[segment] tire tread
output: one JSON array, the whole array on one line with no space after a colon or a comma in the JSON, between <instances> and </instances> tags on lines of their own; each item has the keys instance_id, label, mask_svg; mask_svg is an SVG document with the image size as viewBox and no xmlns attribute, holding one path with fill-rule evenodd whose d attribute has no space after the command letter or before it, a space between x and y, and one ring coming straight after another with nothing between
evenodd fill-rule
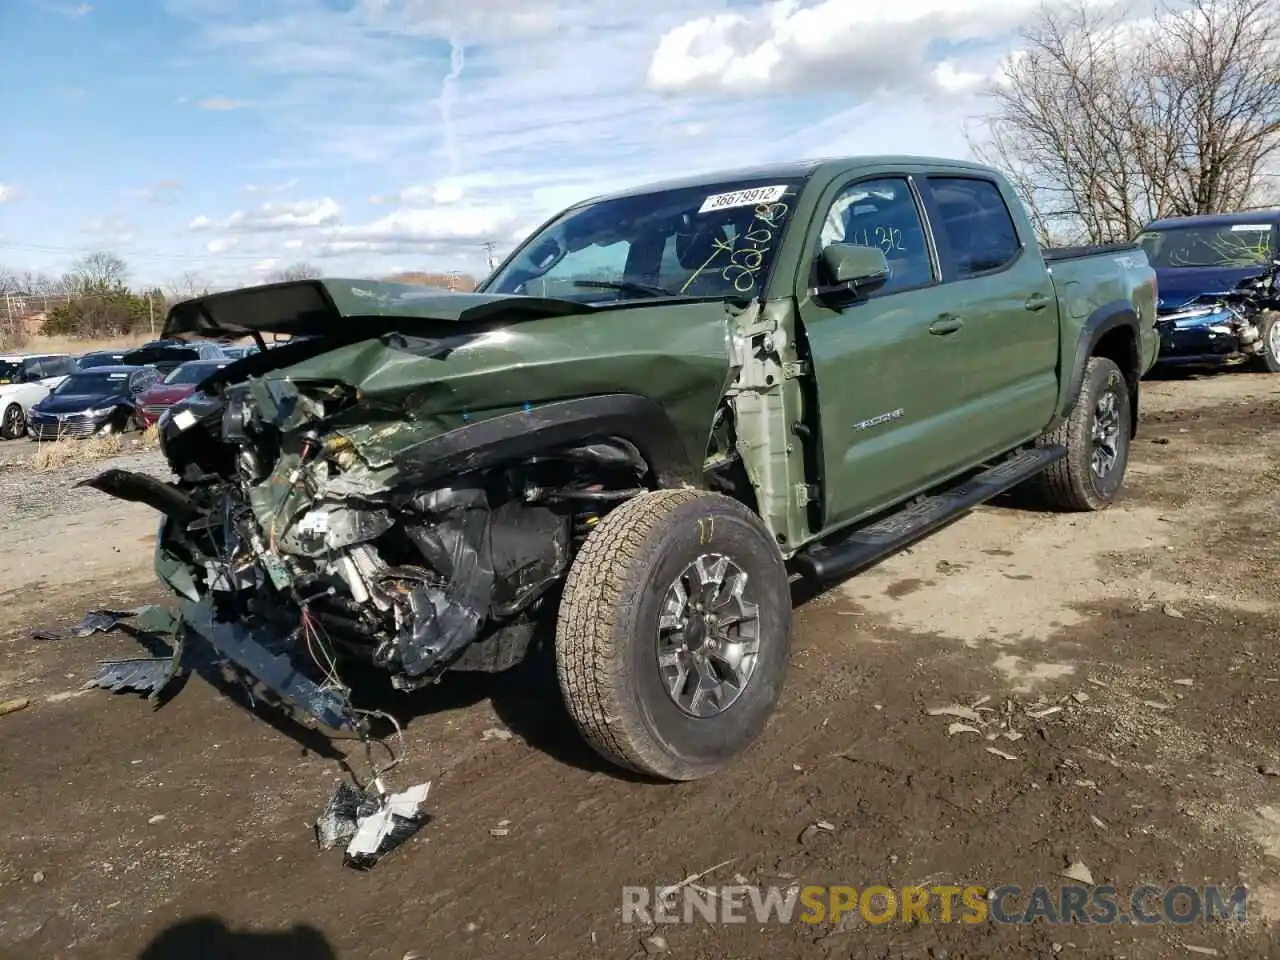
<instances>
[{"instance_id":1,"label":"tire tread","mask_svg":"<svg viewBox=\"0 0 1280 960\"><path fill-rule=\"evenodd\" d=\"M642 774L676 780L694 779L699 769L679 762L654 747L641 723L624 708L626 677L615 670L618 659L617 634L620 623L639 601L638 590L643 589L642 565L653 548L654 537L675 508L698 499L713 501L747 515L751 512L730 497L699 489L679 488L645 492L623 503L605 515L584 542L567 576L558 615L555 649L557 673L565 705L584 739L594 750L620 766Z\"/></svg>"}]
</instances>

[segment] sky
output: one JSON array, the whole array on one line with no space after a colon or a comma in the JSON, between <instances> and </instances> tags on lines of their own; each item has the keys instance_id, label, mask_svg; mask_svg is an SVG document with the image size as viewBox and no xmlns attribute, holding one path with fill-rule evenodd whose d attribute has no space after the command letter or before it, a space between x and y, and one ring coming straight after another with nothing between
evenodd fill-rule
<instances>
[{"instance_id":1,"label":"sky","mask_svg":"<svg viewBox=\"0 0 1280 960\"><path fill-rule=\"evenodd\" d=\"M256 282L277 268L303 260L334 276L380 276L409 269L486 274L486 241L501 255L557 210L586 197L667 177L782 160L850 154L903 153L971 157L965 133L987 108L980 95L1014 45L1015 29L1041 0L785 0L763 3L746 0L467 0L0 0L0 90L5 108L0 113L0 265L57 273L85 252L110 249L128 261L134 283L167 283L189 271L220 287Z\"/></svg>"}]
</instances>

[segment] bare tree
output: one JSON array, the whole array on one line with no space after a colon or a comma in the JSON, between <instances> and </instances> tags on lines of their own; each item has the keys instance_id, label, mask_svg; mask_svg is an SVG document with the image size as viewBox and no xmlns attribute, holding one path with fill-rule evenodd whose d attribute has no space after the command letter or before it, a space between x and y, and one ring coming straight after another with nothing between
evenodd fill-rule
<instances>
[{"instance_id":1,"label":"bare tree","mask_svg":"<svg viewBox=\"0 0 1280 960\"><path fill-rule=\"evenodd\" d=\"M1274 191L1268 168L1280 158L1280 5L1271 0L1158 0L1154 18L1138 20L1121 11L1103 11L1080 1L1065 13L1043 12L1022 34L1022 50L1009 60L989 95L993 108L983 130L970 131L970 143L980 158L1003 169L1027 202L1043 241L1126 241L1155 217L1229 211L1263 202Z\"/></svg>"},{"instance_id":2,"label":"bare tree","mask_svg":"<svg viewBox=\"0 0 1280 960\"><path fill-rule=\"evenodd\" d=\"M191 299L207 295L212 291L208 280L195 271L186 271L167 285L167 293L172 300L179 301Z\"/></svg>"},{"instance_id":3,"label":"bare tree","mask_svg":"<svg viewBox=\"0 0 1280 960\"><path fill-rule=\"evenodd\" d=\"M104 251L87 254L75 262L68 273L68 278L78 293L120 290L124 288L129 275L129 269L124 260L116 254Z\"/></svg>"},{"instance_id":4,"label":"bare tree","mask_svg":"<svg viewBox=\"0 0 1280 960\"><path fill-rule=\"evenodd\" d=\"M318 268L306 262L297 262L286 267L272 272L265 278L267 283L271 283L309 279L314 279L323 276L323 272Z\"/></svg>"}]
</instances>

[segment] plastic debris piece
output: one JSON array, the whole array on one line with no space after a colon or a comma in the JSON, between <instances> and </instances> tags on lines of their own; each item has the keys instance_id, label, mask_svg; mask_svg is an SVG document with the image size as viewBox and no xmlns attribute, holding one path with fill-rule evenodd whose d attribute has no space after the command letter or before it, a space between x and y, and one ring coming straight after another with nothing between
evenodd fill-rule
<instances>
[{"instance_id":1,"label":"plastic debris piece","mask_svg":"<svg viewBox=\"0 0 1280 960\"><path fill-rule=\"evenodd\" d=\"M0 702L0 716L2 716L19 711L26 708L30 703L29 698L23 697L19 698L11 699Z\"/></svg>"},{"instance_id":2,"label":"plastic debris piece","mask_svg":"<svg viewBox=\"0 0 1280 960\"><path fill-rule=\"evenodd\" d=\"M96 632L111 632L121 621L135 616L139 611L95 610L87 613L79 623L62 632L47 630L33 631L32 636L37 639L58 640L86 637Z\"/></svg>"},{"instance_id":3,"label":"plastic debris piece","mask_svg":"<svg viewBox=\"0 0 1280 960\"><path fill-rule=\"evenodd\" d=\"M513 739L513 734L509 730L501 728L489 728L484 730L481 737L482 741L498 740L503 741L507 741Z\"/></svg>"},{"instance_id":4,"label":"plastic debris piece","mask_svg":"<svg viewBox=\"0 0 1280 960\"><path fill-rule=\"evenodd\" d=\"M343 863L356 869L368 869L414 834L429 821L430 817L419 810L429 791L430 783L423 783L380 799L372 813L357 817L355 831L346 849Z\"/></svg>"},{"instance_id":5,"label":"plastic debris piece","mask_svg":"<svg viewBox=\"0 0 1280 960\"><path fill-rule=\"evenodd\" d=\"M950 724L947 731L949 736L953 736L960 733L967 733L982 734L979 728L959 722L955 722Z\"/></svg>"},{"instance_id":6,"label":"plastic debris piece","mask_svg":"<svg viewBox=\"0 0 1280 960\"><path fill-rule=\"evenodd\" d=\"M653 955L668 952L669 948L668 944L663 936L656 934L646 938L642 942L644 950L646 954Z\"/></svg>"},{"instance_id":7,"label":"plastic debris piece","mask_svg":"<svg viewBox=\"0 0 1280 960\"><path fill-rule=\"evenodd\" d=\"M133 691L144 693L154 693L163 688L176 674L177 666L173 657L142 658L112 661L102 661L100 669L96 675L82 685L82 689L101 688L112 692Z\"/></svg>"},{"instance_id":8,"label":"plastic debris piece","mask_svg":"<svg viewBox=\"0 0 1280 960\"><path fill-rule=\"evenodd\" d=\"M1061 875L1065 878L1087 885L1094 885L1094 880L1090 870L1083 862L1077 861L1069 866Z\"/></svg>"},{"instance_id":9,"label":"plastic debris piece","mask_svg":"<svg viewBox=\"0 0 1280 960\"><path fill-rule=\"evenodd\" d=\"M957 704L951 704L946 706L931 708L926 711L929 716L946 716L973 722L981 722L982 718L976 710Z\"/></svg>"},{"instance_id":10,"label":"plastic debris piece","mask_svg":"<svg viewBox=\"0 0 1280 960\"><path fill-rule=\"evenodd\" d=\"M1017 760L1021 759L1015 755L1005 752L994 747L986 747L986 753L987 752L1006 760Z\"/></svg>"},{"instance_id":11,"label":"plastic debris piece","mask_svg":"<svg viewBox=\"0 0 1280 960\"><path fill-rule=\"evenodd\" d=\"M1182 686L1190 687L1194 685L1194 681L1190 678L1180 678L1172 681L1174 684Z\"/></svg>"},{"instance_id":12,"label":"plastic debris piece","mask_svg":"<svg viewBox=\"0 0 1280 960\"><path fill-rule=\"evenodd\" d=\"M369 814L376 810L377 802L365 792L345 782L340 782L316 822L317 842L322 850L328 850L354 836L357 828L357 821L360 816Z\"/></svg>"},{"instance_id":13,"label":"plastic debris piece","mask_svg":"<svg viewBox=\"0 0 1280 960\"><path fill-rule=\"evenodd\" d=\"M1027 715L1035 719L1039 719L1047 717L1062 711L1063 707L1059 705L1056 705L1039 710L1027 711Z\"/></svg>"},{"instance_id":14,"label":"plastic debris piece","mask_svg":"<svg viewBox=\"0 0 1280 960\"><path fill-rule=\"evenodd\" d=\"M1169 604L1165 604L1162 608L1162 611L1166 616L1177 619L1185 619L1185 614L1175 607Z\"/></svg>"}]
</instances>

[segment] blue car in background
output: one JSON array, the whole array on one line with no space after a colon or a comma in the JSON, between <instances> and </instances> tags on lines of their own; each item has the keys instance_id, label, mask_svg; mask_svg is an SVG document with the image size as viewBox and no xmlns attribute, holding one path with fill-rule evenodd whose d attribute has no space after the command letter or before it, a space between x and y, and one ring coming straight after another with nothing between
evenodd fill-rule
<instances>
[{"instance_id":1,"label":"blue car in background","mask_svg":"<svg viewBox=\"0 0 1280 960\"><path fill-rule=\"evenodd\" d=\"M1159 300L1157 324L1162 335L1158 365L1218 366L1246 362L1267 372L1280 372L1280 245L1280 208L1272 210L1163 219L1149 224L1136 239L1156 271Z\"/></svg>"}]
</instances>

